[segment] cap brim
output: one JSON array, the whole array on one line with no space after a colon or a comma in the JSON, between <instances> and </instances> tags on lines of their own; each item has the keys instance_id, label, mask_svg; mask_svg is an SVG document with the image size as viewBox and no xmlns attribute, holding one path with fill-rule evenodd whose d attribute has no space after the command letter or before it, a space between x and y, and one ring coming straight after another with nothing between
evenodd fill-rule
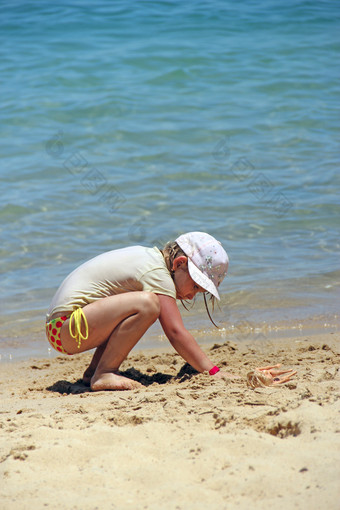
<instances>
[{"instance_id":1,"label":"cap brim","mask_svg":"<svg viewBox=\"0 0 340 510\"><path fill-rule=\"evenodd\" d=\"M188 267L189 273L191 277L195 282L198 285L210 293L216 298L220 301L220 297L217 289L213 282L201 271L197 267L191 260L192 259L188 258Z\"/></svg>"}]
</instances>

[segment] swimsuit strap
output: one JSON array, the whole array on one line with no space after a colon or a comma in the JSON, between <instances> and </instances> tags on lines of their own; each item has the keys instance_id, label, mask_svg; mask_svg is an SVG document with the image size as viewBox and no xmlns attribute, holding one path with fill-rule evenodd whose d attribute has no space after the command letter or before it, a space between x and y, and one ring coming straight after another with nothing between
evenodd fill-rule
<instances>
[{"instance_id":1,"label":"swimsuit strap","mask_svg":"<svg viewBox=\"0 0 340 510\"><path fill-rule=\"evenodd\" d=\"M69 332L72 338L76 339L78 346L79 350L82 340L88 340L88 324L84 313L82 308L78 308L71 314L69 324ZM85 326L85 337L81 331L82 322L82 318ZM74 319L74 333L72 330L72 322Z\"/></svg>"}]
</instances>

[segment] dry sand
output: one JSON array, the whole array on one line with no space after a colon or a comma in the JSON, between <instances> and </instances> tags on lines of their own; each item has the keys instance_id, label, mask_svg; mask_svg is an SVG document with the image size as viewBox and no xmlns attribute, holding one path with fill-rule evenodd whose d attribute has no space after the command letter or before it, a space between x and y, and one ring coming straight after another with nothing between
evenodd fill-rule
<instances>
[{"instance_id":1,"label":"dry sand","mask_svg":"<svg viewBox=\"0 0 340 510\"><path fill-rule=\"evenodd\" d=\"M89 359L89 355L1 364L0 453L1 482L0 495L0 510L51 509L166 509L281 509L336 510L340 509L340 443L338 350L340 333L326 334L276 340L267 351L258 345L228 342L204 348L213 361L243 376L241 381L227 382L202 374L194 374L173 351L133 351L121 369L145 384L145 389L126 392L92 392L78 380ZM290 383L278 388L248 389L245 381L247 372L256 366L278 362L285 367L297 369L298 373Z\"/></svg>"}]
</instances>

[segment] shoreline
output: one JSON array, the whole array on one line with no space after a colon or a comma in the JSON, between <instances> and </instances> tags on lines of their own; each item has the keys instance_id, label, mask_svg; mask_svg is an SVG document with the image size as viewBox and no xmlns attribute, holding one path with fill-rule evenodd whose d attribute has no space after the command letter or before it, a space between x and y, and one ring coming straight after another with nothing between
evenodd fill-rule
<instances>
[{"instance_id":1,"label":"shoreline","mask_svg":"<svg viewBox=\"0 0 340 510\"><path fill-rule=\"evenodd\" d=\"M8 510L35 508L110 509L129 508L163 509L208 508L211 503L222 508L263 509L263 505L273 505L278 510L288 508L315 510L325 507L336 510L340 494L338 483L340 472L340 429L338 420L340 408L339 347L339 331L312 335L293 335L272 342L269 350L262 348L260 342L215 341L203 347L215 363L243 377L240 381L215 380L206 374L194 374L171 348L133 350L122 366L122 371L143 383L145 388L124 392L92 392L79 381L91 354L72 357L41 358L1 364L0 471L5 482L0 490L1 499ZM247 388L246 373L257 366L279 363L285 368L294 368L299 372L290 382L280 387Z\"/></svg>"},{"instance_id":2,"label":"shoreline","mask_svg":"<svg viewBox=\"0 0 340 510\"><path fill-rule=\"evenodd\" d=\"M183 318L189 330L201 345L207 345L217 342L223 342L227 340L243 343L252 342L261 343L267 347L273 342L294 335L298 336L334 333L340 331L340 316L336 314L326 314L310 316L306 318L288 319L270 322L266 321L251 322L246 320L241 320L235 323L230 322L219 329L214 328L208 320L204 327L196 328L195 323L196 317L188 315ZM53 359L61 354L52 349L46 339L44 329L39 322L39 326L34 326L29 336L12 335L11 337L0 337L0 366L7 362L14 362L26 360L33 358L45 359L46 358ZM164 349L170 345L161 328L160 323L155 323L137 344L132 352L148 349Z\"/></svg>"}]
</instances>

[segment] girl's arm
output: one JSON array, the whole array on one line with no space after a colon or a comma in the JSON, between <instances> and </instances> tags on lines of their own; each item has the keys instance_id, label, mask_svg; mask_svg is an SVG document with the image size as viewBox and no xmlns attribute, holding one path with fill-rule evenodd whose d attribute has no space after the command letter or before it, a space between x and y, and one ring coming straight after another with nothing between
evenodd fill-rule
<instances>
[{"instance_id":1,"label":"girl's arm","mask_svg":"<svg viewBox=\"0 0 340 510\"><path fill-rule=\"evenodd\" d=\"M169 296L162 295L158 295L161 309L159 319L165 334L176 351L194 368L199 372L209 371L214 365L202 350L192 335L187 330L184 325L175 299Z\"/></svg>"}]
</instances>

